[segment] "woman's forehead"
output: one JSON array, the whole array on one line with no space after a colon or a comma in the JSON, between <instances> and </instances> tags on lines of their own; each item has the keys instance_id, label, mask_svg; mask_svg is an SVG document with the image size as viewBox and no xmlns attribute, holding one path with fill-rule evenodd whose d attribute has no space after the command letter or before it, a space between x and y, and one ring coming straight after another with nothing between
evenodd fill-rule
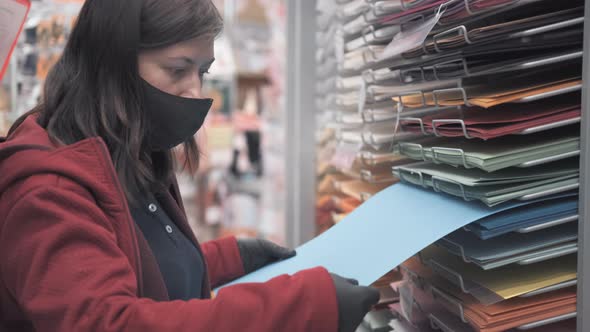
<instances>
[{"instance_id":1,"label":"woman's forehead","mask_svg":"<svg viewBox=\"0 0 590 332\"><path fill-rule=\"evenodd\" d=\"M209 61L208 60L214 57L214 40L209 38L195 38L184 41L164 47L147 51L146 52L156 56L160 56L170 58L187 58L195 62Z\"/></svg>"}]
</instances>

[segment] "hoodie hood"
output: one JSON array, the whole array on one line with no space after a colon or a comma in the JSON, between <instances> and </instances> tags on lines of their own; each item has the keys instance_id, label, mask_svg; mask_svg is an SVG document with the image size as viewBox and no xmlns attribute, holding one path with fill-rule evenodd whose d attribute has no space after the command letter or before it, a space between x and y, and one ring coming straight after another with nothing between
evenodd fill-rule
<instances>
[{"instance_id":1,"label":"hoodie hood","mask_svg":"<svg viewBox=\"0 0 590 332\"><path fill-rule=\"evenodd\" d=\"M107 148L102 139L98 138L89 138L67 146L60 145L50 139L46 131L36 121L36 116L32 115L24 120L8 138L0 138L0 187L0 194L6 191L11 185L35 175L52 174L69 178L87 188L92 188L97 197L108 197L108 193L116 189L114 180L107 170L112 164Z\"/></svg>"}]
</instances>

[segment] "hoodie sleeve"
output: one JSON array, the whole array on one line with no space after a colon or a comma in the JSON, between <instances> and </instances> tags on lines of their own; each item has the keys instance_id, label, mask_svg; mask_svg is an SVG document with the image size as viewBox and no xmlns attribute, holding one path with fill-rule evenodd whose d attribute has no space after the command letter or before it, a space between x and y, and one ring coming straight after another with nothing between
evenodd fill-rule
<instances>
[{"instance_id":1,"label":"hoodie sleeve","mask_svg":"<svg viewBox=\"0 0 590 332\"><path fill-rule=\"evenodd\" d=\"M107 217L89 195L57 186L32 189L11 206L0 227L0 280L38 332L63 331L143 332L160 331L196 332L201 331L245 331L268 332L288 329L293 332L314 331L336 332L338 319L335 290L326 269L317 268L275 278L264 284L245 284L228 287L220 291L215 299L159 302L137 297L138 287L134 270L118 243L119 239ZM217 273L220 280L238 270L219 268Z\"/></svg>"},{"instance_id":2,"label":"hoodie sleeve","mask_svg":"<svg viewBox=\"0 0 590 332\"><path fill-rule=\"evenodd\" d=\"M201 247L207 264L209 275L209 279L213 288L217 287L242 276L245 274L241 257L239 251L236 238L234 237L228 237L220 239L206 242L200 245Z\"/></svg>"}]
</instances>

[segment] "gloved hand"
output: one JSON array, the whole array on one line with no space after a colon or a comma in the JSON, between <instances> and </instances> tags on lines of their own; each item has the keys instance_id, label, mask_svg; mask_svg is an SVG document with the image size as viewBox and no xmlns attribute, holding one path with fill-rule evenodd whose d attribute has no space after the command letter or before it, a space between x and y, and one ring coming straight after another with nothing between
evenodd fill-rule
<instances>
[{"instance_id":1,"label":"gloved hand","mask_svg":"<svg viewBox=\"0 0 590 332\"><path fill-rule=\"evenodd\" d=\"M347 279L335 274L331 274L332 279L335 287L339 313L338 332L355 332L358 327L361 323L364 317L369 311L373 305L377 304L381 295L378 290L372 287L358 286L358 281L351 279Z\"/></svg>"},{"instance_id":2,"label":"gloved hand","mask_svg":"<svg viewBox=\"0 0 590 332\"><path fill-rule=\"evenodd\" d=\"M238 239L237 243L245 272L247 274L263 267L273 262L295 256L296 254L295 250L282 247L272 242L262 239Z\"/></svg>"}]
</instances>

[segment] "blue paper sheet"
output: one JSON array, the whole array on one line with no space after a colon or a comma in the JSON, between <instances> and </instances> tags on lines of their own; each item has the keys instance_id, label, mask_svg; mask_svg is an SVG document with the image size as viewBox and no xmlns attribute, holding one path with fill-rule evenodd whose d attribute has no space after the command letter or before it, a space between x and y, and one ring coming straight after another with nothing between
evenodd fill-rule
<instances>
[{"instance_id":1,"label":"blue paper sheet","mask_svg":"<svg viewBox=\"0 0 590 332\"><path fill-rule=\"evenodd\" d=\"M507 204L490 208L478 202L470 202L400 183L387 188L374 196L326 232L297 248L297 256L268 266L243 277L230 284L252 282L264 282L282 274L293 274L301 270L318 266L322 266L332 272L348 278L357 279L361 285L369 285L386 273L422 249L451 232L481 218L522 204L523 203Z\"/></svg>"}]
</instances>

